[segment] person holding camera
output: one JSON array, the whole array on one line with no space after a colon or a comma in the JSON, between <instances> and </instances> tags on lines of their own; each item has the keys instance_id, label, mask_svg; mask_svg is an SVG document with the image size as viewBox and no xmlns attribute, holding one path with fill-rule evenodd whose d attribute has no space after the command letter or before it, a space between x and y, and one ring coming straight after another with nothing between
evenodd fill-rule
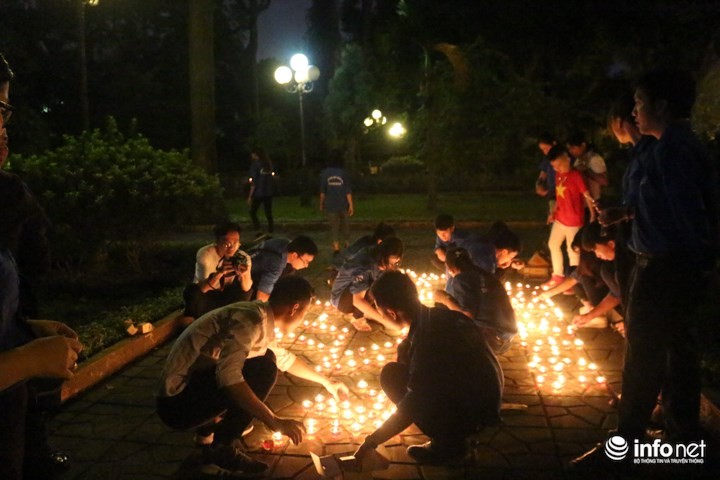
<instances>
[{"instance_id":1,"label":"person holding camera","mask_svg":"<svg viewBox=\"0 0 720 480\"><path fill-rule=\"evenodd\" d=\"M239 248L241 244L240 239L241 228L236 222L225 222L214 227L215 242L199 249L196 256L196 268L193 283L186 288L183 295L185 302L185 316L197 318L211 310L239 301L246 301L250 299L252 286L251 269L251 261L250 256Z\"/></svg>"}]
</instances>

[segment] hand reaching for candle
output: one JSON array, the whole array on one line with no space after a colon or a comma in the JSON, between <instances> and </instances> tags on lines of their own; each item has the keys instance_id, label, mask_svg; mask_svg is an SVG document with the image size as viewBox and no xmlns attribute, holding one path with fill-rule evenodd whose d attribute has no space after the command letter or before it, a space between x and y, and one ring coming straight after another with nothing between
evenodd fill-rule
<instances>
[{"instance_id":1,"label":"hand reaching for candle","mask_svg":"<svg viewBox=\"0 0 720 480\"><path fill-rule=\"evenodd\" d=\"M305 428L302 422L291 419L281 418L277 418L272 426L270 426L272 430L278 431L290 438L294 445L298 445L302 440L303 434L306 434Z\"/></svg>"},{"instance_id":2,"label":"hand reaching for candle","mask_svg":"<svg viewBox=\"0 0 720 480\"><path fill-rule=\"evenodd\" d=\"M358 462L362 463L363 459L366 457L369 452L374 451L378 446L368 439L370 437L366 437L365 441L360 446L353 455Z\"/></svg>"},{"instance_id":3,"label":"hand reaching for candle","mask_svg":"<svg viewBox=\"0 0 720 480\"><path fill-rule=\"evenodd\" d=\"M450 296L446 291L438 289L436 289L433 293L433 298L435 302L441 304L446 305L450 298Z\"/></svg>"},{"instance_id":4,"label":"hand reaching for candle","mask_svg":"<svg viewBox=\"0 0 720 480\"><path fill-rule=\"evenodd\" d=\"M592 317L586 314L582 315L576 315L573 319L573 326L576 327L581 327L590 321Z\"/></svg>"},{"instance_id":5,"label":"hand reaching for candle","mask_svg":"<svg viewBox=\"0 0 720 480\"><path fill-rule=\"evenodd\" d=\"M336 401L342 401L346 400L349 396L349 390L347 386L341 382L334 382L330 381L324 385L325 389L334 397Z\"/></svg>"}]
</instances>

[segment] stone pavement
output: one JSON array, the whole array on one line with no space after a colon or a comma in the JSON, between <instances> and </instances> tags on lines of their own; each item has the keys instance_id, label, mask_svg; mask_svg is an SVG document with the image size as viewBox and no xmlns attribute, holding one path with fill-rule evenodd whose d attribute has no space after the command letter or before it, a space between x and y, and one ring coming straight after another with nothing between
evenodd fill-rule
<instances>
[{"instance_id":1,"label":"stone pavement","mask_svg":"<svg viewBox=\"0 0 720 480\"><path fill-rule=\"evenodd\" d=\"M574 306L568 298L559 299L565 313L548 304L531 300L536 293L532 286L509 284L521 328L521 336L501 359L505 377L504 400L513 408L503 411L504 424L485 430L472 440L467 458L443 467L419 466L404 453L407 446L428 440L413 426L379 449L391 462L389 469L367 474L345 474L346 479L561 479L574 478L565 466L568 460L600 442L616 422L616 412L609 402L619 388L623 340L610 329L568 331L568 311ZM391 412L391 406L378 389L377 376L382 362L393 359L399 337L382 332L356 333L341 316L322 305L316 305L307 317L307 324L282 341L322 372L345 382L352 391L347 404L334 402L320 387L282 373L267 402L280 415L302 419L310 432L302 444L293 446L284 438L273 441L272 433L259 423L245 441L253 456L270 464L269 477L303 480L318 478L308 453L326 454L352 452L373 427ZM165 345L82 395L66 403L51 425L51 445L71 453L74 464L62 479L72 480L161 479L192 479L197 458L191 432L176 432L167 428L154 413L154 398L158 379L171 344ZM424 241L407 251L404 264L427 270L427 246ZM328 290L320 288L326 272L320 266L302 273L314 282L324 302ZM438 279L427 277L416 280L426 301ZM323 257L316 264L327 265ZM584 479L596 477L584 474Z\"/></svg>"},{"instance_id":2,"label":"stone pavement","mask_svg":"<svg viewBox=\"0 0 720 480\"><path fill-rule=\"evenodd\" d=\"M504 411L504 425L484 430L475 440L470 457L446 467L420 467L405 454L405 447L428 440L413 426L380 449L391 460L390 468L361 478L396 479L423 478L566 478L564 462L604 438L605 432L616 423L607 385L617 389L622 358L620 336L609 330L586 330L572 336L550 307L546 312L552 320L543 328L541 317L524 315L532 328L522 342L518 341L501 359L506 379L504 400L520 410ZM284 439L272 442L272 434L261 424L245 439L249 449L271 466L269 477L302 479L317 478L309 457L310 451L320 454L351 452L378 421L389 414L387 401L378 390L377 377L382 361L392 359L398 338L379 331L370 334L354 332L341 317L319 305L308 315L308 324L292 338L282 340L324 373L331 373L352 388L350 404L334 404L318 386L282 374L267 403L280 415L303 419L312 432L300 446L293 446ZM73 466L63 479L134 479L195 478L190 472L194 459L191 432L172 432L154 415L154 397L158 378L170 345L166 345L64 406L52 424L52 444L73 454ZM585 371L584 382L577 380Z\"/></svg>"}]
</instances>

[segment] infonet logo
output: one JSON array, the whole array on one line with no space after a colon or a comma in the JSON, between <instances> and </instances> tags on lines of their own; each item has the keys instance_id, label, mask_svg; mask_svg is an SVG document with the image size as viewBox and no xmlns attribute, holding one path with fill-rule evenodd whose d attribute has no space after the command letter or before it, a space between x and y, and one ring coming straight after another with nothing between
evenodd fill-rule
<instances>
[{"instance_id":1,"label":"infonet logo","mask_svg":"<svg viewBox=\"0 0 720 480\"><path fill-rule=\"evenodd\" d=\"M662 443L658 438L651 443L641 443L635 439L633 443L633 462L637 464L700 464L704 463L706 445L703 439L699 443L677 444ZM629 452L629 446L626 440L620 436L614 436L605 441L605 453L607 457L614 461L620 461L624 460Z\"/></svg>"}]
</instances>

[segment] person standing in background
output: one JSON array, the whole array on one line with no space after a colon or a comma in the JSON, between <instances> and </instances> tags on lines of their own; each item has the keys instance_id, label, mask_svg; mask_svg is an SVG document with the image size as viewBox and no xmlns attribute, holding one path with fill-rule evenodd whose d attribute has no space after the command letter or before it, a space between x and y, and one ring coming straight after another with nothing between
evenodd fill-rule
<instances>
[{"instance_id":1,"label":"person standing in background","mask_svg":"<svg viewBox=\"0 0 720 480\"><path fill-rule=\"evenodd\" d=\"M339 152L333 152L327 166L320 174L320 210L325 212L331 228L333 255L339 255L341 246L345 247L349 246L349 226L347 217L354 215L354 209L351 184L349 176L343 166L342 158Z\"/></svg>"},{"instance_id":2,"label":"person standing in background","mask_svg":"<svg viewBox=\"0 0 720 480\"><path fill-rule=\"evenodd\" d=\"M265 215L268 225L268 233L272 234L274 230L273 216L272 212L273 178L275 174L272 162L266 151L262 147L257 147L252 150L251 157L253 162L251 166L249 179L250 189L248 196L247 201L250 206L250 215L254 228L257 232L256 237L258 238L262 236L261 227L257 214L260 205L263 205Z\"/></svg>"}]
</instances>

